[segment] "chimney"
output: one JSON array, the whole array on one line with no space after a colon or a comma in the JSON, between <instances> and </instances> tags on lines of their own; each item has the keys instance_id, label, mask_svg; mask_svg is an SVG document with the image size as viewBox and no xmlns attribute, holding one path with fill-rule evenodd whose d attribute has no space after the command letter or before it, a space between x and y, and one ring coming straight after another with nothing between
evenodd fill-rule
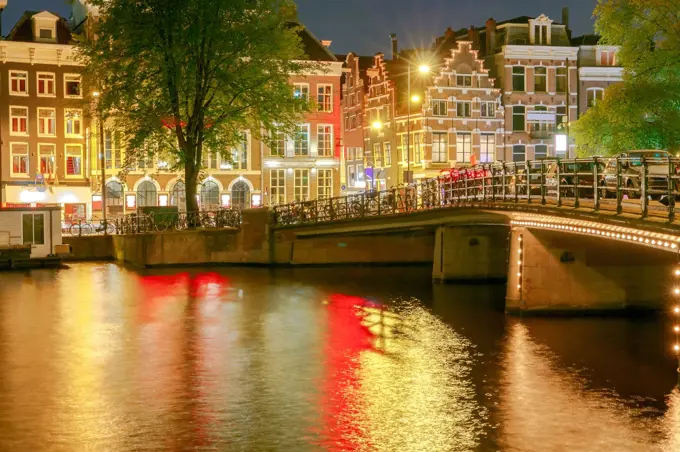
<instances>
[{"instance_id":1,"label":"chimney","mask_svg":"<svg viewBox=\"0 0 680 452\"><path fill-rule=\"evenodd\" d=\"M392 48L392 60L397 60L398 58L398 44L397 37L396 33L390 33L391 42Z\"/></svg>"},{"instance_id":2,"label":"chimney","mask_svg":"<svg viewBox=\"0 0 680 452\"><path fill-rule=\"evenodd\" d=\"M571 31L569 25L569 8L565 6L562 10L562 24L565 25L567 32L568 36L571 37Z\"/></svg>"},{"instance_id":3,"label":"chimney","mask_svg":"<svg viewBox=\"0 0 680 452\"><path fill-rule=\"evenodd\" d=\"M330 40L321 40L322 45L327 48L330 48L332 41Z\"/></svg>"},{"instance_id":4,"label":"chimney","mask_svg":"<svg viewBox=\"0 0 680 452\"><path fill-rule=\"evenodd\" d=\"M495 53L496 43L496 22L493 18L489 18L486 22L486 54L491 55Z\"/></svg>"},{"instance_id":5,"label":"chimney","mask_svg":"<svg viewBox=\"0 0 680 452\"><path fill-rule=\"evenodd\" d=\"M472 25L471 25L468 30L468 40L472 42L472 48L475 49L479 50L480 49L479 42L480 38L479 31Z\"/></svg>"},{"instance_id":6,"label":"chimney","mask_svg":"<svg viewBox=\"0 0 680 452\"><path fill-rule=\"evenodd\" d=\"M445 39L448 40L454 37L454 33L451 27L450 26L446 29L445 34Z\"/></svg>"}]
</instances>

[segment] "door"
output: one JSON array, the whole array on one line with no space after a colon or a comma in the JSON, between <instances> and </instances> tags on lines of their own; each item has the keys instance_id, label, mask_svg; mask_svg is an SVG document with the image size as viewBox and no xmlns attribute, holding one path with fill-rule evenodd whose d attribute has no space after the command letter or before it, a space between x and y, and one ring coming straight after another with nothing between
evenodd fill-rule
<instances>
[{"instance_id":1,"label":"door","mask_svg":"<svg viewBox=\"0 0 680 452\"><path fill-rule=\"evenodd\" d=\"M242 209L250 207L250 194L249 187L246 183L242 181L237 181L232 187L231 199L231 203L233 208Z\"/></svg>"},{"instance_id":2,"label":"door","mask_svg":"<svg viewBox=\"0 0 680 452\"><path fill-rule=\"evenodd\" d=\"M52 253L49 248L47 235L51 229L47 222L45 213L24 213L22 216L22 243L25 245L31 245L31 257L45 257Z\"/></svg>"}]
</instances>

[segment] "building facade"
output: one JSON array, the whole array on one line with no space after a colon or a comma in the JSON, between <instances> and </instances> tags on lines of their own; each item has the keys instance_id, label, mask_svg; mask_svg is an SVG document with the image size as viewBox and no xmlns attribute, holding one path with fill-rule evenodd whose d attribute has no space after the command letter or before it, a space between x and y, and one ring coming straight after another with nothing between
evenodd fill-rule
<instances>
[{"instance_id":1,"label":"building facade","mask_svg":"<svg viewBox=\"0 0 680 452\"><path fill-rule=\"evenodd\" d=\"M610 85L621 82L623 78L623 69L620 65L617 58L618 47L601 45L597 35L585 35L572 40L572 44L579 47L578 68L578 91L579 95L578 112L579 116L583 114L593 105L604 98L605 91Z\"/></svg>"}]
</instances>

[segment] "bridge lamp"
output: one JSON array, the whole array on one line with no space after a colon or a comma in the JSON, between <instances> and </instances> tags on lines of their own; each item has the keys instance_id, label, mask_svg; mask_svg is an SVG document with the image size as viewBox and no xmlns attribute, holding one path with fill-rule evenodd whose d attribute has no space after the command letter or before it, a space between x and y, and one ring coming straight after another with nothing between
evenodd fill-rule
<instances>
[{"instance_id":1,"label":"bridge lamp","mask_svg":"<svg viewBox=\"0 0 680 452\"><path fill-rule=\"evenodd\" d=\"M430 72L430 67L427 65L424 64L420 65L418 69L420 73L425 74Z\"/></svg>"},{"instance_id":2,"label":"bridge lamp","mask_svg":"<svg viewBox=\"0 0 680 452\"><path fill-rule=\"evenodd\" d=\"M411 98L411 100L413 103L417 103L420 102L421 98L418 94L414 94Z\"/></svg>"},{"instance_id":3,"label":"bridge lamp","mask_svg":"<svg viewBox=\"0 0 680 452\"><path fill-rule=\"evenodd\" d=\"M381 130L383 125L378 119L371 124L371 127L375 130Z\"/></svg>"}]
</instances>

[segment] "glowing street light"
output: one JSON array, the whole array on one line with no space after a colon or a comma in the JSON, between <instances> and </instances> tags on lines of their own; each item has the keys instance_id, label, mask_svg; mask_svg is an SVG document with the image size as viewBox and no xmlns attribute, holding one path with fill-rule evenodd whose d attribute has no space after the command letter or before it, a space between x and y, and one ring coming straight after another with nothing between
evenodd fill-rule
<instances>
[{"instance_id":1,"label":"glowing street light","mask_svg":"<svg viewBox=\"0 0 680 452\"><path fill-rule=\"evenodd\" d=\"M424 64L419 66L419 72L425 74L430 72L430 68L428 65L424 65Z\"/></svg>"},{"instance_id":2,"label":"glowing street light","mask_svg":"<svg viewBox=\"0 0 680 452\"><path fill-rule=\"evenodd\" d=\"M411 97L411 101L414 103L420 102L421 99L419 95L417 94L416 94Z\"/></svg>"},{"instance_id":3,"label":"glowing street light","mask_svg":"<svg viewBox=\"0 0 680 452\"><path fill-rule=\"evenodd\" d=\"M377 120L373 122L371 126L374 130L381 130L383 125L380 120Z\"/></svg>"}]
</instances>

